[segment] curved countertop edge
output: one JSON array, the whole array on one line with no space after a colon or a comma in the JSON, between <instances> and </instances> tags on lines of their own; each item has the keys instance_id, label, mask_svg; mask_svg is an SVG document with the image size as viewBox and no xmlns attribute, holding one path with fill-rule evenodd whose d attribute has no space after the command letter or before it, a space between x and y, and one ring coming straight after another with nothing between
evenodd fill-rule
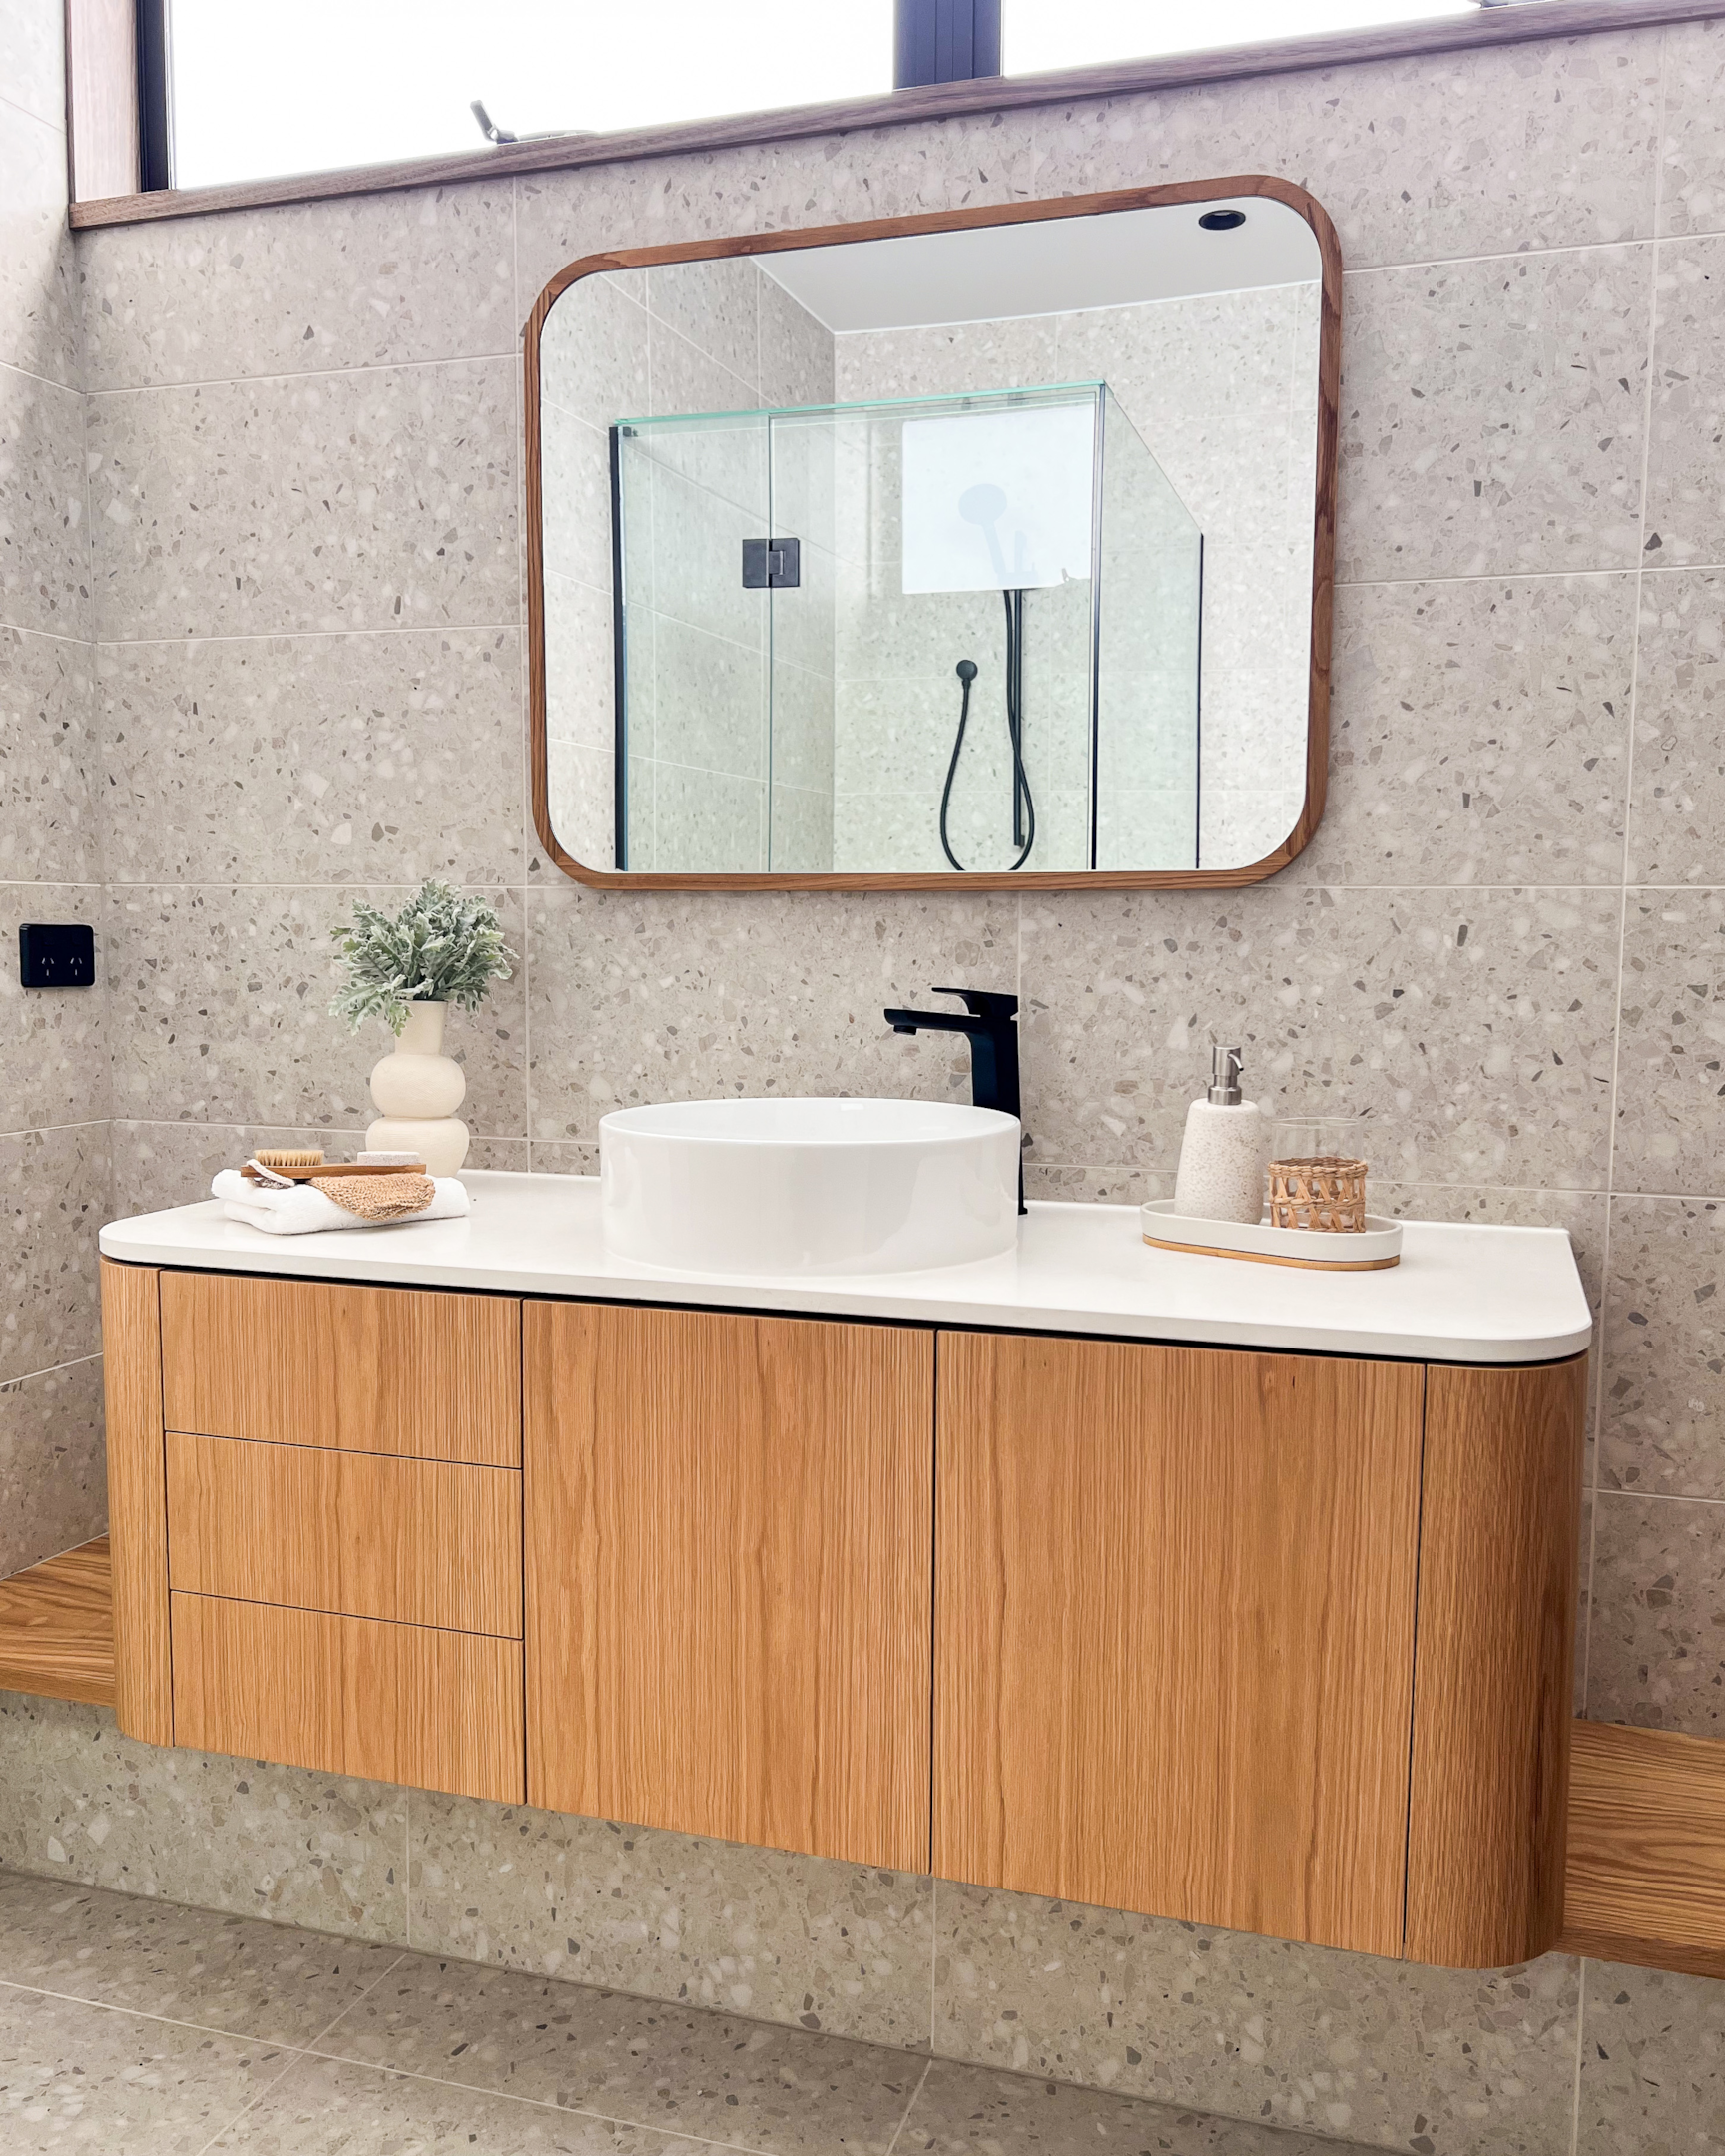
<instances>
[{"instance_id":1,"label":"curved countertop edge","mask_svg":"<svg viewBox=\"0 0 1725 2156\"><path fill-rule=\"evenodd\" d=\"M1013 1255L913 1274L729 1276L673 1271L607 1258L599 1232L598 1179L476 1171L463 1177L475 1201L469 1218L277 1237L227 1221L215 1200L116 1222L100 1231L102 1256L122 1263L330 1281L967 1327L1483 1365L1559 1361L1590 1347L1593 1323L1565 1230L1406 1222L1402 1265L1380 1273L1328 1274L1157 1251L1142 1243L1138 1206L1032 1201Z\"/></svg>"}]
</instances>

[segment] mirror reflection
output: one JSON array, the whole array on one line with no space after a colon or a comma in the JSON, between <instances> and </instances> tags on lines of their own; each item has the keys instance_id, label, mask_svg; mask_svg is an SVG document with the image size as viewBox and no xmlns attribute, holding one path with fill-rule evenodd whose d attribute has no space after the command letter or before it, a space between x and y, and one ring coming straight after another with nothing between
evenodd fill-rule
<instances>
[{"instance_id":1,"label":"mirror reflection","mask_svg":"<svg viewBox=\"0 0 1725 2156\"><path fill-rule=\"evenodd\" d=\"M638 874L1178 871L1251 865L1286 841L1305 804L1318 446L1321 257L1299 212L1269 197L1244 197L599 272L573 281L546 313L539 351L547 807L557 840L583 866Z\"/></svg>"}]
</instances>

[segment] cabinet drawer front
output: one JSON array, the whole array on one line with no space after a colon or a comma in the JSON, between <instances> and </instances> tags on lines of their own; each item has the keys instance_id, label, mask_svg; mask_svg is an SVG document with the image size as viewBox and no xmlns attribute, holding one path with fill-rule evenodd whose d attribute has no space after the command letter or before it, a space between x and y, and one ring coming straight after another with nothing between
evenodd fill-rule
<instances>
[{"instance_id":1,"label":"cabinet drawer front","mask_svg":"<svg viewBox=\"0 0 1725 2156\"><path fill-rule=\"evenodd\" d=\"M175 1593L171 1596L175 1745L508 1803L524 1799L522 1648L516 1641Z\"/></svg>"},{"instance_id":2,"label":"cabinet drawer front","mask_svg":"<svg viewBox=\"0 0 1725 2156\"><path fill-rule=\"evenodd\" d=\"M166 1440L170 1577L174 1589L391 1621L519 1637L521 1632L521 1476L517 1470L394 1458L170 1432Z\"/></svg>"},{"instance_id":3,"label":"cabinet drawer front","mask_svg":"<svg viewBox=\"0 0 1725 2156\"><path fill-rule=\"evenodd\" d=\"M942 1332L939 1345L934 1869L941 1878L1387 1955L1402 1951L1424 1371L1412 1365Z\"/></svg>"},{"instance_id":4,"label":"cabinet drawer front","mask_svg":"<svg viewBox=\"0 0 1725 2156\"><path fill-rule=\"evenodd\" d=\"M165 1420L168 1427L203 1434L503 1466L520 1464L520 1305L514 1300L449 1293L164 1272L161 1281Z\"/></svg>"}]
</instances>

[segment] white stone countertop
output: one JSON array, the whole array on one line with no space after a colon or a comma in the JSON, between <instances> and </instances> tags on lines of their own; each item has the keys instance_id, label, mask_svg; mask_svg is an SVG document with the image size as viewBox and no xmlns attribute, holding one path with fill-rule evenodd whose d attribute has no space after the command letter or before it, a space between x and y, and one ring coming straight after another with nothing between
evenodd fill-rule
<instances>
[{"instance_id":1,"label":"white stone countertop","mask_svg":"<svg viewBox=\"0 0 1725 2156\"><path fill-rule=\"evenodd\" d=\"M215 1200L122 1221L103 1228L99 1248L111 1260L149 1265L390 1285L940 1324L1481 1364L1533 1362L1567 1357L1590 1345L1591 1316L1564 1230L1406 1222L1401 1265L1376 1273L1328 1274L1154 1250L1143 1244L1138 1207L1032 1202L1014 1253L962 1266L902 1274L736 1276L676 1272L607 1256L601 1240L597 1178L474 1172L463 1177L474 1201L469 1218L277 1237L226 1220Z\"/></svg>"}]
</instances>

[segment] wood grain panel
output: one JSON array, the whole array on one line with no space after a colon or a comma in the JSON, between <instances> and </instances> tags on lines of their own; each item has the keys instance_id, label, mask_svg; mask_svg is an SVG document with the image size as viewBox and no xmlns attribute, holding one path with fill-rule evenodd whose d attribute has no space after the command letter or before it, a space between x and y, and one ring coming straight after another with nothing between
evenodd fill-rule
<instances>
[{"instance_id":1,"label":"wood grain panel","mask_svg":"<svg viewBox=\"0 0 1725 2156\"><path fill-rule=\"evenodd\" d=\"M519 1303L509 1298L165 1271L161 1281L167 1426L202 1434L502 1466L520 1465Z\"/></svg>"},{"instance_id":2,"label":"wood grain panel","mask_svg":"<svg viewBox=\"0 0 1725 2156\"><path fill-rule=\"evenodd\" d=\"M1528 1368L1431 1368L1428 1387L1408 1879L1407 1953L1411 1959L1463 1967L1502 1966L1532 1957L1552 1946L1561 1927L1586 1357Z\"/></svg>"},{"instance_id":3,"label":"wood grain panel","mask_svg":"<svg viewBox=\"0 0 1725 2156\"><path fill-rule=\"evenodd\" d=\"M1577 1721L1572 1736L1562 1950L1595 1958L1725 1978L1725 1743L1667 1731L1628 1728Z\"/></svg>"},{"instance_id":4,"label":"wood grain panel","mask_svg":"<svg viewBox=\"0 0 1725 2156\"><path fill-rule=\"evenodd\" d=\"M176 1593L173 1597L175 1738L182 1746L507 1803L523 1801L522 1647L510 1640Z\"/></svg>"},{"instance_id":5,"label":"wood grain panel","mask_svg":"<svg viewBox=\"0 0 1725 2156\"><path fill-rule=\"evenodd\" d=\"M163 1746L173 1742L166 1501L158 1271L101 1261L109 1529L115 1654L115 1712L120 1729L132 1737Z\"/></svg>"},{"instance_id":6,"label":"wood grain panel","mask_svg":"<svg viewBox=\"0 0 1725 2156\"><path fill-rule=\"evenodd\" d=\"M140 164L135 0L66 0L67 94L69 185L74 202L134 195L140 185Z\"/></svg>"},{"instance_id":7,"label":"wood grain panel","mask_svg":"<svg viewBox=\"0 0 1725 2156\"><path fill-rule=\"evenodd\" d=\"M1419 1493L1422 1370L1410 1365L1033 1338L940 1334L934 1867L940 1877L1390 1955L1400 1953Z\"/></svg>"},{"instance_id":8,"label":"wood grain panel","mask_svg":"<svg viewBox=\"0 0 1725 2156\"><path fill-rule=\"evenodd\" d=\"M1286 866L1308 843L1321 817L1327 787L1335 498L1343 274L1339 240L1328 214L1306 190L1274 175L1245 175L818 228L798 229L590 256L564 267L546 285L529 316L524 341L524 382L529 693L530 782L536 830L550 859L569 876L598 888L870 890L944 887L947 877L929 872L672 872L601 869L582 863L561 844L550 818L540 406L539 346L550 308L579 279L606 271L703 260L750 257L913 235L1015 225L1255 196L1283 203L1307 221L1320 253L1322 283L1319 365L1312 395L1317 454L1305 797L1296 824L1284 840L1256 862L1226 869L968 871L963 878L967 889L1174 887L1233 888L1263 880Z\"/></svg>"},{"instance_id":9,"label":"wood grain panel","mask_svg":"<svg viewBox=\"0 0 1725 2156\"><path fill-rule=\"evenodd\" d=\"M0 1580L0 1690L111 1706L114 1702L114 1655L111 1572L108 1537L103 1536Z\"/></svg>"},{"instance_id":10,"label":"wood grain panel","mask_svg":"<svg viewBox=\"0 0 1725 2156\"><path fill-rule=\"evenodd\" d=\"M928 1331L531 1302L525 1311L529 1791L533 1804L902 1870L927 1870L933 1348Z\"/></svg>"},{"instance_id":11,"label":"wood grain panel","mask_svg":"<svg viewBox=\"0 0 1725 2156\"><path fill-rule=\"evenodd\" d=\"M1544 0L1538 6L1503 6L1456 18L1398 23L1050 72L918 86L883 95L625 131L566 134L464 153L76 204L70 220L76 228L205 215L220 211L475 181L835 135L978 113L1011 113L1075 101L1127 97L1234 80L1708 19L1725 13L1725 0Z\"/></svg>"},{"instance_id":12,"label":"wood grain panel","mask_svg":"<svg viewBox=\"0 0 1725 2156\"><path fill-rule=\"evenodd\" d=\"M171 1588L375 1619L521 1637L521 1475L513 1470L170 1433L166 1444Z\"/></svg>"}]
</instances>

